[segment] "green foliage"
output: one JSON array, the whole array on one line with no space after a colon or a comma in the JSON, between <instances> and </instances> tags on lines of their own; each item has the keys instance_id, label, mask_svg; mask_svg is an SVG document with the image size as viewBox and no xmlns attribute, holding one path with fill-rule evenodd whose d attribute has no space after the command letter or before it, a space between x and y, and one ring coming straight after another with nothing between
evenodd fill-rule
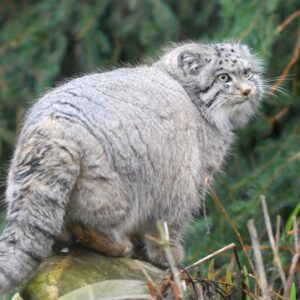
<instances>
[{"instance_id":1,"label":"green foliage","mask_svg":"<svg viewBox=\"0 0 300 300\"><path fill-rule=\"evenodd\" d=\"M123 62L135 64L145 56L153 55L167 42L191 39L215 41L226 39L236 39L251 46L266 63L266 78L277 78L291 61L299 34L299 17L294 19L281 31L277 30L278 25L299 8L298 0L270 0L266 1L216 0L211 1L197 0L181 0L76 1L72 0L20 1L1 2L0 21L0 156L0 173L3 177L5 166L13 151L13 146L24 112L35 99L55 83L79 74L119 64ZM259 228L264 228L259 198L261 194L266 195L272 220L278 214L291 225L292 216L299 215L300 185L299 169L300 165L300 109L299 100L300 84L299 77L300 73L299 60L296 59L288 72L291 76L284 82L284 91L275 92L276 96L268 96L257 118L246 128L238 132L239 138L224 168L226 172L216 178L216 189L227 211L238 227L245 242L249 243L246 221L254 216ZM234 241L238 243L235 235L224 217L208 199L207 203L208 215L207 220L199 219L190 230L190 237L187 241L187 261L189 262ZM210 229L210 234L201 239L208 225ZM260 230L260 238L265 237L265 230Z\"/></svg>"}]
</instances>

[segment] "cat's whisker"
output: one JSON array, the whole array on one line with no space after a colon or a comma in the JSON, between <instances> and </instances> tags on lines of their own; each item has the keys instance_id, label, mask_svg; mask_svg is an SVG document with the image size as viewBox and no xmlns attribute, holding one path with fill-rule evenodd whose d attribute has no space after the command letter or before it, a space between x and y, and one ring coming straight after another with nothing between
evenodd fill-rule
<instances>
[{"instance_id":1,"label":"cat's whisker","mask_svg":"<svg viewBox=\"0 0 300 300\"><path fill-rule=\"evenodd\" d=\"M293 100L293 98L286 89L285 89L281 87L277 87L274 89L271 88L270 92L275 93L273 94L277 93L282 95L291 100Z\"/></svg>"},{"instance_id":2,"label":"cat's whisker","mask_svg":"<svg viewBox=\"0 0 300 300\"><path fill-rule=\"evenodd\" d=\"M274 103L275 100L275 103L281 103L286 102L286 99L290 101L291 102L295 101L294 100L292 96L283 92L284 93L282 93L278 91L266 91L265 94L265 99L269 102ZM284 96L284 100L283 98Z\"/></svg>"},{"instance_id":3,"label":"cat's whisker","mask_svg":"<svg viewBox=\"0 0 300 300\"><path fill-rule=\"evenodd\" d=\"M295 75L291 74L292 75L283 75L275 77L265 79L264 77L262 80L262 82L275 82L280 79L292 80L293 79Z\"/></svg>"}]
</instances>

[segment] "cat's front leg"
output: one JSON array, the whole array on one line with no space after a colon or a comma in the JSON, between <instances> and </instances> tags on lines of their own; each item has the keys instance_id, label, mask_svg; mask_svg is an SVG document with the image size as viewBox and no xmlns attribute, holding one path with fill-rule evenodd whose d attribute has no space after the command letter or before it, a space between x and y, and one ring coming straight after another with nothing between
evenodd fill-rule
<instances>
[{"instance_id":1,"label":"cat's front leg","mask_svg":"<svg viewBox=\"0 0 300 300\"><path fill-rule=\"evenodd\" d=\"M161 266L167 267L169 266L169 262L167 257L163 246L159 243L154 240L160 241L159 233L157 229L156 224L152 224L154 225L150 227L145 234L144 240L146 251L147 257L152 263L157 264ZM182 238L182 231L183 231L182 227L177 224L168 224L169 239L169 243L172 256L176 264L179 265L183 261L184 257L184 249L181 242ZM150 238L153 237L154 239Z\"/></svg>"}]
</instances>

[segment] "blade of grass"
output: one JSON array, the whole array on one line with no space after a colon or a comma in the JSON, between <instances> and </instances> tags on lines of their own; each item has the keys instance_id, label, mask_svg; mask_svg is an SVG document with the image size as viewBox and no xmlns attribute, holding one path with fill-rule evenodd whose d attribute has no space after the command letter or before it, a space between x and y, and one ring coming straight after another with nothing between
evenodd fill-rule
<instances>
[{"instance_id":1,"label":"blade of grass","mask_svg":"<svg viewBox=\"0 0 300 300\"><path fill-rule=\"evenodd\" d=\"M245 283L246 287L245 285L247 291L246 298L246 300L251 300L251 299L248 294L250 291L250 287L249 274L246 266L243 266L243 268L245 279Z\"/></svg>"},{"instance_id":2,"label":"blade of grass","mask_svg":"<svg viewBox=\"0 0 300 300\"><path fill-rule=\"evenodd\" d=\"M188 270L193 268L208 260L209 260L218 255L228 250L236 247L237 246L233 243L230 244L212 253L201 259L197 261L185 268L185 270Z\"/></svg>"},{"instance_id":3,"label":"blade of grass","mask_svg":"<svg viewBox=\"0 0 300 300\"><path fill-rule=\"evenodd\" d=\"M271 300L270 294L269 293L269 289L266 277L262 256L260 249L260 244L259 244L257 231L253 219L252 219L247 222L247 225L250 236L254 255L256 268L258 273L260 284L261 282L260 289L261 287L262 296L264 300Z\"/></svg>"},{"instance_id":4,"label":"blade of grass","mask_svg":"<svg viewBox=\"0 0 300 300\"><path fill-rule=\"evenodd\" d=\"M294 282L293 281L291 288L290 296L289 299L292 300L296 300L296 287Z\"/></svg>"},{"instance_id":5,"label":"blade of grass","mask_svg":"<svg viewBox=\"0 0 300 300\"><path fill-rule=\"evenodd\" d=\"M290 266L289 273L286 285L284 291L285 289L285 297L288 298L293 280L294 275L297 269L298 263L300 256L300 243L298 239L298 234L297 230L298 226L298 221L295 217L294 219L294 224L293 228L295 239L295 252L292 258L292 261Z\"/></svg>"},{"instance_id":6,"label":"blade of grass","mask_svg":"<svg viewBox=\"0 0 300 300\"><path fill-rule=\"evenodd\" d=\"M277 250L279 250L280 233L281 221L281 217L278 215L277 214L276 221L276 229L275 242Z\"/></svg>"},{"instance_id":7,"label":"blade of grass","mask_svg":"<svg viewBox=\"0 0 300 300\"><path fill-rule=\"evenodd\" d=\"M264 218L267 231L270 244L272 249L274 262L275 266L276 266L279 273L280 279L281 277L282 284L285 288L286 284L286 278L282 264L280 258L278 250L278 248L276 245L273 233L269 214L267 206L266 199L264 195L261 195L261 199L263 210Z\"/></svg>"},{"instance_id":8,"label":"blade of grass","mask_svg":"<svg viewBox=\"0 0 300 300\"><path fill-rule=\"evenodd\" d=\"M285 232L287 233L292 229L293 225L293 221L294 217L296 217L300 212L300 202L299 202L294 209L289 217L285 227Z\"/></svg>"},{"instance_id":9,"label":"blade of grass","mask_svg":"<svg viewBox=\"0 0 300 300\"><path fill-rule=\"evenodd\" d=\"M214 280L215 276L215 269L214 264L215 266L214 261L214 259L212 259L209 265L209 267L207 279L210 280Z\"/></svg>"},{"instance_id":10,"label":"blade of grass","mask_svg":"<svg viewBox=\"0 0 300 300\"><path fill-rule=\"evenodd\" d=\"M166 222L157 222L157 226L160 236L161 244L163 248L168 262L173 275L174 281L176 284L177 288L175 292L178 293L178 298L181 299L186 299L186 296L181 283L179 276L179 272L172 254L171 247L170 248L169 232L168 227ZM173 296L177 297L177 294Z\"/></svg>"},{"instance_id":11,"label":"blade of grass","mask_svg":"<svg viewBox=\"0 0 300 300\"><path fill-rule=\"evenodd\" d=\"M153 280L149 274L143 266L137 259L135 262L142 272L147 280L147 283L150 294L154 299L157 298L158 295L162 300L165 299L160 292L158 288Z\"/></svg>"},{"instance_id":12,"label":"blade of grass","mask_svg":"<svg viewBox=\"0 0 300 300\"><path fill-rule=\"evenodd\" d=\"M216 207L218 208L225 217L231 226L235 233L242 247L244 253L246 257L252 272L256 278L258 277L253 263L248 253L247 249L239 231L238 232L237 226L235 223L228 214L221 202L221 201L215 190L212 187L212 198Z\"/></svg>"}]
</instances>

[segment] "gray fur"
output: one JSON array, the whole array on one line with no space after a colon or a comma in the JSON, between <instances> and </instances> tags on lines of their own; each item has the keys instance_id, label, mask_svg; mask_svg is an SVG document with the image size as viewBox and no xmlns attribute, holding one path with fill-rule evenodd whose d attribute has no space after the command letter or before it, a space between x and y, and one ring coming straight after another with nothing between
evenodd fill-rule
<instances>
[{"instance_id":1,"label":"gray fur","mask_svg":"<svg viewBox=\"0 0 300 300\"><path fill-rule=\"evenodd\" d=\"M41 261L50 254L53 241L60 233L64 223L75 221L96 229L111 237L115 243L124 244L130 249L129 233L138 233L142 236L146 233L154 234L156 220L168 221L174 255L177 263L184 257L180 242L185 226L192 220L192 214L202 203L206 179L212 180L213 174L220 169L225 156L234 138L233 128L246 123L259 104L263 91L260 77L261 69L259 63L249 52L248 47L237 44L222 44L206 45L193 43L182 45L170 50L152 65L121 69L77 78L47 93L33 106L27 115L11 165L8 177L6 198L8 206L6 227L0 239L0 290L5 291L31 276ZM165 258L153 243L146 239L146 250L150 259L161 264ZM221 83L216 76L221 72L230 74L233 79L231 83ZM249 67L253 75L246 80L242 72ZM245 88L251 88L251 93L246 97L241 94Z\"/></svg>"}]
</instances>

